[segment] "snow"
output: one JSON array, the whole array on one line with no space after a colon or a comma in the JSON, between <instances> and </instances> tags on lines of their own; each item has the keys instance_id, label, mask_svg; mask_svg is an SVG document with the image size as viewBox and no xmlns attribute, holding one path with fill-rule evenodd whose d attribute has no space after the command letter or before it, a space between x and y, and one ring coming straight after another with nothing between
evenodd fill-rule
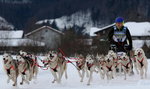
<instances>
[{"instance_id":1,"label":"snow","mask_svg":"<svg viewBox=\"0 0 150 89\"><path fill-rule=\"evenodd\" d=\"M22 38L23 36L23 30L12 31L8 31L2 30L0 32L0 39L9 39L9 38L13 39L18 38Z\"/></svg>"},{"instance_id":2,"label":"snow","mask_svg":"<svg viewBox=\"0 0 150 89\"><path fill-rule=\"evenodd\" d=\"M149 35L150 37L150 22L126 22L125 25L126 26L128 27L132 36L142 36Z\"/></svg>"},{"instance_id":3,"label":"snow","mask_svg":"<svg viewBox=\"0 0 150 89\"><path fill-rule=\"evenodd\" d=\"M90 36L96 36L96 34L93 34L96 32L102 30L99 28L95 27L91 27L90 32Z\"/></svg>"},{"instance_id":4,"label":"snow","mask_svg":"<svg viewBox=\"0 0 150 89\"><path fill-rule=\"evenodd\" d=\"M65 28L69 28L74 26L75 25L81 27L85 27L85 29L83 29L83 33L87 33L90 34L90 28L94 26L94 24L91 18L91 13L88 9L85 13L80 11L73 14L69 16L63 16L59 18L53 19L49 19L41 20L37 22L36 23L36 24L40 24L49 22L50 24L54 23L52 22L55 21L58 28L61 30Z\"/></svg>"},{"instance_id":5,"label":"snow","mask_svg":"<svg viewBox=\"0 0 150 89\"><path fill-rule=\"evenodd\" d=\"M14 29L14 26L9 23L3 18L0 16L0 28L1 30L5 29L10 30Z\"/></svg>"},{"instance_id":6,"label":"snow","mask_svg":"<svg viewBox=\"0 0 150 89\"><path fill-rule=\"evenodd\" d=\"M53 78L49 70L42 70L40 69L37 80L32 80L30 84L19 85L20 80L20 76L18 81L18 85L17 87L13 87L11 84L13 83L11 81L8 85L7 82L7 76L6 76L2 66L3 66L2 61L2 56L0 56L0 75L0 88L3 89L149 89L150 87L150 73L149 71L150 67L149 65L148 74L148 78L146 79L140 79L139 75L136 74L132 76L127 76L127 80L124 80L124 76L116 77L114 78L116 79L109 81L111 82L107 82L105 78L105 80L100 79L100 78L99 74L94 73L93 76L93 80L90 86L88 86L86 85L87 81L87 78L85 78L83 83L80 82L80 79L78 75L77 71L73 65L69 64L68 65L68 79L66 80L63 75L62 83L60 84L52 84L51 82ZM148 60L148 61L150 65L150 60ZM40 58L44 58L42 57L40 56Z\"/></svg>"}]
</instances>

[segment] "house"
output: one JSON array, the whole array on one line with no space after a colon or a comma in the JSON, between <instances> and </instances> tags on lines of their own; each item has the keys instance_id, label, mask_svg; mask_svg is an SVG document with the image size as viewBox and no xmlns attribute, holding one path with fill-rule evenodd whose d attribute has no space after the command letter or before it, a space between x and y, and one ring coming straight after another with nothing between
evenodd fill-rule
<instances>
[{"instance_id":1,"label":"house","mask_svg":"<svg viewBox=\"0 0 150 89\"><path fill-rule=\"evenodd\" d=\"M61 41L61 36L64 34L62 32L53 28L49 26L43 26L30 32L26 34L25 33L25 38L27 38L37 41L44 42L46 47L46 48L53 49L59 48L57 47L60 45Z\"/></svg>"},{"instance_id":2,"label":"house","mask_svg":"<svg viewBox=\"0 0 150 89\"><path fill-rule=\"evenodd\" d=\"M23 49L30 49L34 47L38 47L41 48L42 46L42 49L45 45L45 43L43 42L35 41L31 39L23 38L23 31L21 30L15 30L17 31L11 30L0 30L0 54L3 54L5 52L10 52L10 50L12 54L13 53Z\"/></svg>"}]
</instances>

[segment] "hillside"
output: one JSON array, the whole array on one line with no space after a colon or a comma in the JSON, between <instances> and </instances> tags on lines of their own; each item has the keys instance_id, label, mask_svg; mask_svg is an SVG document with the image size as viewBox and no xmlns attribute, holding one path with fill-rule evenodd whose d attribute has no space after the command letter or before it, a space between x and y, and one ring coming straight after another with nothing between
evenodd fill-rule
<instances>
[{"instance_id":1,"label":"hillside","mask_svg":"<svg viewBox=\"0 0 150 89\"><path fill-rule=\"evenodd\" d=\"M150 1L148 0L103 0L58 0L20 0L23 2L17 3L14 2L18 0L0 0L0 16L4 17L8 22L12 23L15 27L19 29L23 29L28 31L32 30L29 28L31 27L38 21L46 19L54 19L59 18L63 16L70 16L73 14L80 12L82 12L83 16L88 12L86 11L90 11L91 14L89 20L90 18L90 23L92 22L91 26L92 24L97 25L98 22L98 26L112 23L117 16L123 16L126 20L127 21L150 21L150 5L149 7ZM26 1L31 2L29 3L23 3ZM12 1L10 2L3 2L1 1ZM86 24L87 20L85 23Z\"/></svg>"}]
</instances>

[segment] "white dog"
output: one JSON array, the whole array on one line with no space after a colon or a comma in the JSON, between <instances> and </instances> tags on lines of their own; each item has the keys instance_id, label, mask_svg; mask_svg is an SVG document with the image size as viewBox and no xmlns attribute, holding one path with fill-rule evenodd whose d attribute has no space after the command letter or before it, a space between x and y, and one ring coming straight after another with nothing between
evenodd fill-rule
<instances>
[{"instance_id":1,"label":"white dog","mask_svg":"<svg viewBox=\"0 0 150 89\"><path fill-rule=\"evenodd\" d=\"M21 55L17 55L16 58L18 62L19 75L20 74L22 78L22 81L20 82L21 86L24 82L24 81L29 84L29 80L30 82L32 78L32 74L33 70L32 72L33 68L32 70L33 61L31 64L31 61L23 58Z\"/></svg>"},{"instance_id":2,"label":"white dog","mask_svg":"<svg viewBox=\"0 0 150 89\"><path fill-rule=\"evenodd\" d=\"M97 64L99 72L100 72L100 75L101 79L104 79L106 73L104 69L104 68L106 65L105 56L103 55L99 55L97 54L96 58L98 62L97 63L99 64Z\"/></svg>"},{"instance_id":3,"label":"white dog","mask_svg":"<svg viewBox=\"0 0 150 89\"><path fill-rule=\"evenodd\" d=\"M78 73L81 78L80 82L83 82L83 80L85 73L85 60L84 56L80 54L81 55L76 55L78 58L76 62L77 70L78 68ZM82 72L82 73L81 74L81 72Z\"/></svg>"},{"instance_id":4,"label":"white dog","mask_svg":"<svg viewBox=\"0 0 150 89\"><path fill-rule=\"evenodd\" d=\"M24 51L20 50L19 55L20 53L20 56L26 60L28 60L31 64L31 70L30 74L31 72L30 81L33 77L36 78L37 78L38 70L38 61L36 56L32 54L30 54Z\"/></svg>"},{"instance_id":5,"label":"white dog","mask_svg":"<svg viewBox=\"0 0 150 89\"><path fill-rule=\"evenodd\" d=\"M17 85L18 69L17 62L16 60L12 60L14 59L11 57L12 56L6 53L3 55L3 58L4 68L8 77L8 82L7 80L8 84L11 79L14 83L13 82L13 86L15 86Z\"/></svg>"},{"instance_id":6,"label":"white dog","mask_svg":"<svg viewBox=\"0 0 150 89\"><path fill-rule=\"evenodd\" d=\"M106 73L107 79L108 80L110 80L114 78L114 76L113 76L115 71L115 67L113 59L114 58L108 55L106 55L105 58L106 63L105 64L104 69Z\"/></svg>"},{"instance_id":7,"label":"white dog","mask_svg":"<svg viewBox=\"0 0 150 89\"><path fill-rule=\"evenodd\" d=\"M129 74L130 76L132 68L131 62L129 58L126 53L123 53L121 57L120 56L121 62L121 66L123 70L125 77L124 79L126 80L126 75Z\"/></svg>"},{"instance_id":8,"label":"white dog","mask_svg":"<svg viewBox=\"0 0 150 89\"><path fill-rule=\"evenodd\" d=\"M47 56L43 61L43 63L45 66L49 66L50 68L50 70L54 78L55 79L51 82L54 83L55 83L55 81L58 83L62 82L61 81L61 79L65 71L65 77L67 80L67 61L63 58L58 56L58 53L53 51L50 51Z\"/></svg>"},{"instance_id":9,"label":"white dog","mask_svg":"<svg viewBox=\"0 0 150 89\"><path fill-rule=\"evenodd\" d=\"M87 77L89 77L89 79L87 85L90 85L90 83L92 79L93 72L99 73L95 70L96 66L96 60L93 55L87 55L86 58L85 68L86 68ZM90 72L90 77L89 75Z\"/></svg>"},{"instance_id":10,"label":"white dog","mask_svg":"<svg viewBox=\"0 0 150 89\"><path fill-rule=\"evenodd\" d=\"M138 47L135 51L136 64L137 64L138 69L140 72L141 79L143 79L144 78L144 74L146 79L147 76L147 74L148 66L147 57L146 57L144 52L143 49L139 48Z\"/></svg>"}]
</instances>

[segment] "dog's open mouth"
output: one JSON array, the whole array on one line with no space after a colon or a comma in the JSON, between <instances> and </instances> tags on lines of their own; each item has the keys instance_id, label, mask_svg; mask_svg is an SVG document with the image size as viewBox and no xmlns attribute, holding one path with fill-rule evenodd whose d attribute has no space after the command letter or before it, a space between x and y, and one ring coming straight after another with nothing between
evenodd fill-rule
<instances>
[{"instance_id":1,"label":"dog's open mouth","mask_svg":"<svg viewBox=\"0 0 150 89\"><path fill-rule=\"evenodd\" d=\"M142 53L138 52L138 57L140 57Z\"/></svg>"},{"instance_id":2,"label":"dog's open mouth","mask_svg":"<svg viewBox=\"0 0 150 89\"><path fill-rule=\"evenodd\" d=\"M6 64L8 61L9 60L4 60L4 64Z\"/></svg>"},{"instance_id":3,"label":"dog's open mouth","mask_svg":"<svg viewBox=\"0 0 150 89\"><path fill-rule=\"evenodd\" d=\"M51 58L55 57L51 54L50 53L50 58Z\"/></svg>"}]
</instances>

